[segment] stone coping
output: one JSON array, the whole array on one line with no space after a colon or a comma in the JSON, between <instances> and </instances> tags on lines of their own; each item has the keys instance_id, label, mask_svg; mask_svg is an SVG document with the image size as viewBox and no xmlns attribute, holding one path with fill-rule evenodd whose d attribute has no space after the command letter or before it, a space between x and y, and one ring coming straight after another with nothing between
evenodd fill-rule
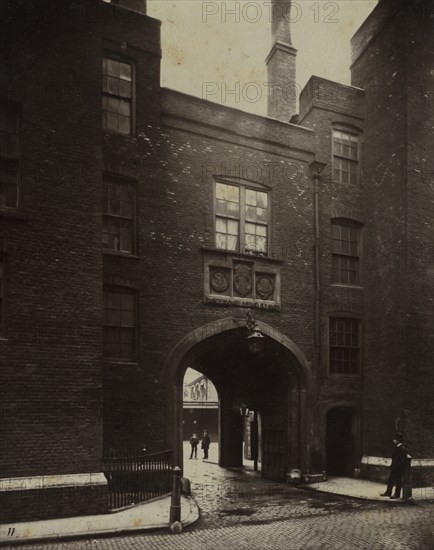
<instances>
[{"instance_id":1,"label":"stone coping","mask_svg":"<svg viewBox=\"0 0 434 550\"><path fill-rule=\"evenodd\" d=\"M93 486L98 485L107 485L107 480L102 472L97 472L93 473L68 474L64 475L52 475L25 477L7 478L0 479L0 492L15 491L23 491L61 487Z\"/></svg>"},{"instance_id":2,"label":"stone coping","mask_svg":"<svg viewBox=\"0 0 434 550\"><path fill-rule=\"evenodd\" d=\"M362 456L362 464L377 466L389 466L391 462L391 459L386 457L366 456ZM412 467L430 467L434 466L434 458L413 458L411 463Z\"/></svg>"}]
</instances>

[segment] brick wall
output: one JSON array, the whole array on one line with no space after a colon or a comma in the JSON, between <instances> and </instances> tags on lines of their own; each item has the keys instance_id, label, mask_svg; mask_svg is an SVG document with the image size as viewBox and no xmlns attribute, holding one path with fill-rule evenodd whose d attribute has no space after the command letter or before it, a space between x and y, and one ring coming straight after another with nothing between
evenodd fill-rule
<instances>
[{"instance_id":1,"label":"brick wall","mask_svg":"<svg viewBox=\"0 0 434 550\"><path fill-rule=\"evenodd\" d=\"M432 61L434 53L434 40L431 32L434 7L430 2L419 2L414 6L406 6L406 10L402 16L407 28L406 47L408 62L407 68L405 97L407 106L407 149L406 153L407 229L407 241L404 253L408 298L407 312L404 324L404 338L406 346L406 385L404 400L405 415L403 425L410 447L420 456L432 457L434 453L434 340L434 171L433 161L434 81L432 71Z\"/></svg>"},{"instance_id":2,"label":"brick wall","mask_svg":"<svg viewBox=\"0 0 434 550\"><path fill-rule=\"evenodd\" d=\"M367 217L366 246L369 251L365 265L366 280L369 290L366 294L366 306L372 313L371 322L366 326L365 339L364 418L364 453L382 457L389 452L390 438L395 429L402 430L414 456L432 456L434 450L429 418L432 401L432 259L428 251L432 245L432 186L421 180L421 173L432 160L432 134L428 127L432 121L432 98L425 97L417 82L428 76L429 59L432 54L432 43L421 38L430 36L428 15L421 16L421 8L428 9L428 2L418 2L415 6L399 2L394 7L383 1L377 9L388 10L381 31L363 33L367 27L356 37L354 63L352 69L353 83L366 89L366 115L364 157L364 194ZM364 49L358 45L364 41Z\"/></svg>"},{"instance_id":3,"label":"brick wall","mask_svg":"<svg viewBox=\"0 0 434 550\"><path fill-rule=\"evenodd\" d=\"M57 18L53 1L24 5L4 6L6 27L2 31L2 51L9 57L2 73L1 98L18 102L21 110L21 145L22 171L19 207L17 211L2 211L0 246L6 259L6 325L1 347L2 364L1 375L3 411L1 426L2 450L1 461L2 477L15 476L98 471L102 445L102 368L100 355L101 343L101 224L99 210L101 187L98 166L101 162L100 99L100 60L89 52L101 52L101 35L92 23L98 15L85 3L76 3ZM83 10L88 10L89 21L82 19ZM62 25L68 23L68 34ZM80 40L84 33L88 40ZM52 54L62 51L62 56Z\"/></svg>"},{"instance_id":4,"label":"brick wall","mask_svg":"<svg viewBox=\"0 0 434 550\"><path fill-rule=\"evenodd\" d=\"M344 405L356 410L355 441L355 467L360 459L361 437L359 429L362 407L363 353L360 362L360 372L350 375L329 373L329 319L333 316L353 317L360 320L360 329L363 337L363 329L366 317L363 282L358 286L338 285L332 282L332 247L331 224L333 218L345 218L361 224L362 240L366 220L363 205L363 175L361 170L357 185L338 182L333 173L333 152L332 145L334 128L342 129L359 136L360 149L363 147L364 101L364 94L363 90L317 77L312 77L301 94L299 123L315 131L315 147L316 159L324 164L319 186L319 239L320 253L319 257L320 293L320 343L317 378L319 388L318 411L319 424L318 428L322 455L326 457L327 413L332 407Z\"/></svg>"}]
</instances>

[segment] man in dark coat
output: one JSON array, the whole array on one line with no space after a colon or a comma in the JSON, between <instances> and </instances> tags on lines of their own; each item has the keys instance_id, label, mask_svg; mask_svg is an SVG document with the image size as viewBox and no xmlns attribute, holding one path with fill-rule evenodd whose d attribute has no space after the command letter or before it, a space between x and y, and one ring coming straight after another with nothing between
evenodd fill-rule
<instances>
[{"instance_id":1,"label":"man in dark coat","mask_svg":"<svg viewBox=\"0 0 434 550\"><path fill-rule=\"evenodd\" d=\"M196 434L197 433L193 433L192 437L190 438L191 452L190 459L193 459L193 454L194 456L194 458L197 459L197 447L199 443L199 439Z\"/></svg>"},{"instance_id":2,"label":"man in dark coat","mask_svg":"<svg viewBox=\"0 0 434 550\"><path fill-rule=\"evenodd\" d=\"M395 447L392 454L392 459L390 467L390 471L386 491L380 495L383 496L387 496L392 499L396 499L400 498L401 490L403 482L403 478L407 460L407 451L403 444L403 438L401 434L395 434L393 441ZM395 487L395 491L392 495L394 485Z\"/></svg>"},{"instance_id":3,"label":"man in dark coat","mask_svg":"<svg viewBox=\"0 0 434 550\"><path fill-rule=\"evenodd\" d=\"M204 452L204 456L203 459L208 459L208 454L209 448L211 441L210 437L208 434L207 430L204 430L202 440L201 446Z\"/></svg>"}]
</instances>

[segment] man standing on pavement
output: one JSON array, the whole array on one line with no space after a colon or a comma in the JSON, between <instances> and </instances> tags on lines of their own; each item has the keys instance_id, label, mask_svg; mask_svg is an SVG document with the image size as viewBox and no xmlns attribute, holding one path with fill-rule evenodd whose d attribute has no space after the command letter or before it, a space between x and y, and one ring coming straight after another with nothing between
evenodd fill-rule
<instances>
[{"instance_id":1,"label":"man standing on pavement","mask_svg":"<svg viewBox=\"0 0 434 550\"><path fill-rule=\"evenodd\" d=\"M197 437L196 433L193 433L192 437L190 439L191 448L191 452L190 459L193 459L193 454L194 456L194 458L197 459L197 447L199 442L199 438Z\"/></svg>"},{"instance_id":2,"label":"man standing on pavement","mask_svg":"<svg viewBox=\"0 0 434 550\"><path fill-rule=\"evenodd\" d=\"M386 491L379 496L387 496L392 499L396 499L400 498L401 490L403 482L403 478L407 459L407 451L402 442L404 437L400 434L395 434L393 441L395 447L392 454L392 459L390 467L390 474L388 479ZM394 485L395 487L395 491L392 495Z\"/></svg>"},{"instance_id":3,"label":"man standing on pavement","mask_svg":"<svg viewBox=\"0 0 434 550\"><path fill-rule=\"evenodd\" d=\"M211 441L210 437L208 434L207 430L204 430L202 439L201 448L202 448L204 452L204 456L203 459L208 459L208 454L209 448Z\"/></svg>"}]
</instances>

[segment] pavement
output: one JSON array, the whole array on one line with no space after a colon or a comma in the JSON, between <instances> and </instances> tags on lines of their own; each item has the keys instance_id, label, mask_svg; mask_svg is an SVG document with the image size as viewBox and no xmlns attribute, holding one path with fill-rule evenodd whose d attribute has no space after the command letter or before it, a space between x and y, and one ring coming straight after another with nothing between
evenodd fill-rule
<instances>
[{"instance_id":1,"label":"pavement","mask_svg":"<svg viewBox=\"0 0 434 550\"><path fill-rule=\"evenodd\" d=\"M181 524L194 532L196 521L199 529L231 528L235 526L281 521L289 519L312 518L328 513L333 509L341 514L357 510L363 504L357 504L357 499L368 501L363 512L375 511L374 506L380 506L383 513L387 509L408 508L410 502L380 497L385 488L384 484L358 479L332 477L324 482L294 487L262 479L259 472L253 472L253 464L247 461L243 469L222 469L217 464L218 449L214 443L210 450L209 460L204 462L201 458L190 460L185 452L184 476L191 480L192 497L182 495L181 510ZM163 497L125 510L109 514L15 523L0 526L0 543L12 545L41 541L57 541L61 539L98 538L121 534L130 536L138 532L159 529L168 534L169 525L170 497ZM413 503L434 501L434 488L413 489Z\"/></svg>"},{"instance_id":2,"label":"pavement","mask_svg":"<svg viewBox=\"0 0 434 550\"><path fill-rule=\"evenodd\" d=\"M404 504L407 502L402 499L392 499L380 496L385 490L385 484L375 482L361 479L338 477L329 477L326 481L303 486L304 488L320 492L351 497L351 498L364 499L372 501L380 501L388 503L399 503ZM412 501L427 501L434 500L434 487L424 487L422 488L412 488Z\"/></svg>"},{"instance_id":3,"label":"pavement","mask_svg":"<svg viewBox=\"0 0 434 550\"><path fill-rule=\"evenodd\" d=\"M83 537L98 537L116 534L158 529L168 529L171 497L167 496L114 513L36 521L23 522L0 525L0 545L27 542L66 539L75 539ZM196 503L191 497L181 496L181 522L184 527L191 524L199 518L199 511Z\"/></svg>"}]
</instances>

